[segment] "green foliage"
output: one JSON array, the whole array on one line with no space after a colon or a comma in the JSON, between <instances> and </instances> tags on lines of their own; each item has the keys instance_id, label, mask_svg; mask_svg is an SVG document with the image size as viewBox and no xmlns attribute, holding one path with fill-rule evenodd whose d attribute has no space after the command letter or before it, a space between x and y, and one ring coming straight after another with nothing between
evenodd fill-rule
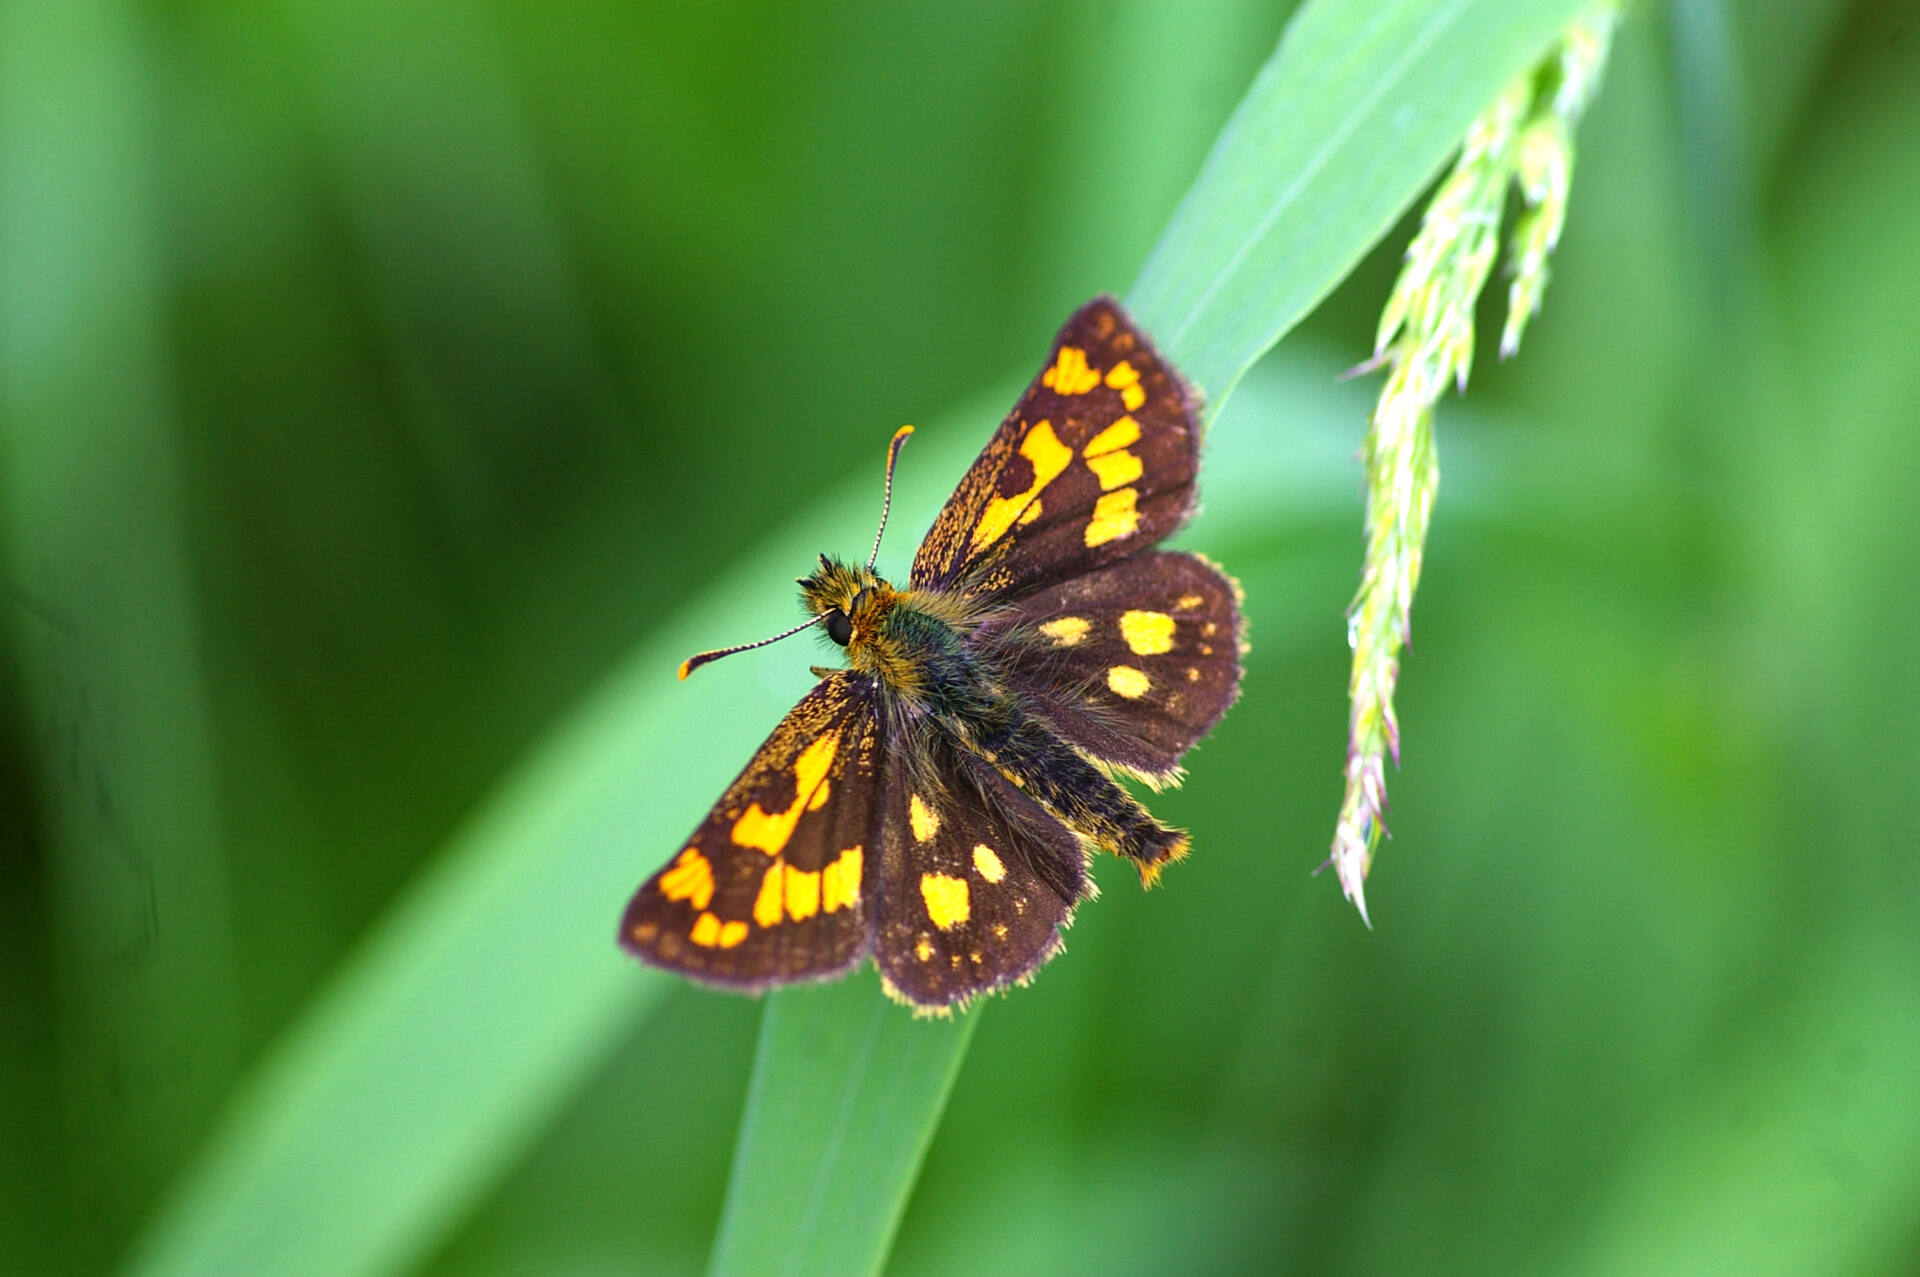
<instances>
[{"instance_id":1,"label":"green foliage","mask_svg":"<svg viewBox=\"0 0 1920 1277\"><path fill-rule=\"evenodd\" d=\"M0 1269L699 1272L712 1249L751 1075L761 1006L650 977L615 951L617 912L808 679L791 643L675 684L682 655L773 630L792 613L784 584L821 549L865 547L891 428L916 421L886 562L897 567L1061 315L1147 258L1163 225L1224 263L1240 242L1206 234L1207 150L1280 37L1283 15L1262 4L676 9L490 1L245 6L42 0L0 15L0 607L0 854L5 854ZM1367 352L1396 251L1360 254L1444 160L1447 106L1400 81L1380 89L1378 170L1405 187L1369 211L1334 202L1248 251L1248 293L1189 356L1218 403L1242 364L1310 308L1314 316L1240 382L1209 446L1205 514L1189 537L1246 584L1254 644L1245 699L1155 810L1195 831L1196 855L1149 896L1114 874L1036 985L986 1007L890 1252L893 1271L1907 1271L1920 1192L1912 784L1919 691L1897 642L1920 618L1911 572L1913 345L1920 114L1897 56L1900 6L1685 4L1630 15L1588 118L1549 301L1512 366L1484 365L1437 425L1446 470L1398 712L1425 745L1395 782L1394 849L1369 880L1372 934L1315 878L1340 780L1347 603L1361 551L1358 449L1370 388L1333 379ZM1131 300L1165 326L1188 285L1160 251ZM1407 3L1377 21L1468 21L1480 5ZM755 1143L768 1183L787 1151Z\"/></svg>"},{"instance_id":2,"label":"green foliage","mask_svg":"<svg viewBox=\"0 0 1920 1277\"><path fill-rule=\"evenodd\" d=\"M769 998L712 1267L712 1274L827 1274L879 1270L979 1017L972 1014L921 1024L882 996L877 975L867 972L834 984L783 991Z\"/></svg>"},{"instance_id":3,"label":"green foliage","mask_svg":"<svg viewBox=\"0 0 1920 1277\"><path fill-rule=\"evenodd\" d=\"M1277 52L1250 86L1128 298L1140 318L1219 408L1247 368L1308 312L1404 211L1508 79L1538 59L1581 6L1564 0L1347 3L1317 1L1301 6Z\"/></svg>"}]
</instances>

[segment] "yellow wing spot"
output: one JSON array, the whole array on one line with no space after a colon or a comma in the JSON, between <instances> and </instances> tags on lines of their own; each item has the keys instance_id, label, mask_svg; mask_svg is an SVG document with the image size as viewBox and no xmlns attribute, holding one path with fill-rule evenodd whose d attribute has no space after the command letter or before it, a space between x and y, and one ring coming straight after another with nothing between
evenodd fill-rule
<instances>
[{"instance_id":1,"label":"yellow wing spot","mask_svg":"<svg viewBox=\"0 0 1920 1277\"><path fill-rule=\"evenodd\" d=\"M1143 462L1134 454L1126 450L1086 457L1088 466L1100 483L1103 490L1108 491L1136 482L1144 473Z\"/></svg>"},{"instance_id":2,"label":"yellow wing spot","mask_svg":"<svg viewBox=\"0 0 1920 1277\"><path fill-rule=\"evenodd\" d=\"M922 875L920 887L929 918L940 929L949 930L966 923L970 916L970 896L968 884L964 879L936 873Z\"/></svg>"},{"instance_id":3,"label":"yellow wing spot","mask_svg":"<svg viewBox=\"0 0 1920 1277\"><path fill-rule=\"evenodd\" d=\"M1125 416L1116 421L1089 440L1082 451L1089 458L1111 453L1130 446L1139 440L1142 434L1138 424L1131 416Z\"/></svg>"},{"instance_id":4,"label":"yellow wing spot","mask_svg":"<svg viewBox=\"0 0 1920 1277\"><path fill-rule=\"evenodd\" d=\"M909 819L914 838L919 842L926 842L937 835L940 825L939 817L922 799L917 793L910 796L909 811Z\"/></svg>"},{"instance_id":5,"label":"yellow wing spot","mask_svg":"<svg viewBox=\"0 0 1920 1277\"><path fill-rule=\"evenodd\" d=\"M1094 513L1084 532L1084 544L1090 548L1133 534L1138 529L1137 490L1130 487L1102 495L1096 502Z\"/></svg>"},{"instance_id":6,"label":"yellow wing spot","mask_svg":"<svg viewBox=\"0 0 1920 1277\"><path fill-rule=\"evenodd\" d=\"M1105 377L1105 385L1121 392L1123 402L1128 411L1136 410L1145 402L1146 393L1139 383L1139 374L1128 361L1123 360L1112 368Z\"/></svg>"},{"instance_id":7,"label":"yellow wing spot","mask_svg":"<svg viewBox=\"0 0 1920 1277\"><path fill-rule=\"evenodd\" d=\"M993 849L984 844L977 844L973 850L973 863L982 878L989 883L997 883L1003 880L1006 875L1006 867Z\"/></svg>"},{"instance_id":8,"label":"yellow wing spot","mask_svg":"<svg viewBox=\"0 0 1920 1277\"><path fill-rule=\"evenodd\" d=\"M748 924L741 920L723 922L711 912L702 912L696 920L689 935L690 942L703 947L728 949L736 946L744 940L749 930Z\"/></svg>"},{"instance_id":9,"label":"yellow wing spot","mask_svg":"<svg viewBox=\"0 0 1920 1277\"><path fill-rule=\"evenodd\" d=\"M1176 603L1176 607L1181 610L1193 610L1202 606L1205 601L1202 595L1194 594L1187 594L1179 598Z\"/></svg>"},{"instance_id":10,"label":"yellow wing spot","mask_svg":"<svg viewBox=\"0 0 1920 1277\"><path fill-rule=\"evenodd\" d=\"M789 865L785 871L785 903L787 915L795 921L802 921L814 915L819 909L821 889L821 873L801 871Z\"/></svg>"},{"instance_id":11,"label":"yellow wing spot","mask_svg":"<svg viewBox=\"0 0 1920 1277\"><path fill-rule=\"evenodd\" d=\"M1189 667L1187 670L1187 677L1189 682L1198 682L1201 676L1200 671L1195 667Z\"/></svg>"},{"instance_id":12,"label":"yellow wing spot","mask_svg":"<svg viewBox=\"0 0 1920 1277\"><path fill-rule=\"evenodd\" d=\"M1217 623L1210 621L1205 623L1201 632L1203 637L1212 637L1217 631Z\"/></svg>"},{"instance_id":13,"label":"yellow wing spot","mask_svg":"<svg viewBox=\"0 0 1920 1277\"><path fill-rule=\"evenodd\" d=\"M694 909L704 911L710 904L714 889L711 863L696 849L688 846L679 856L670 870L660 876L659 889L665 897L672 900L688 900Z\"/></svg>"},{"instance_id":14,"label":"yellow wing spot","mask_svg":"<svg viewBox=\"0 0 1920 1277\"><path fill-rule=\"evenodd\" d=\"M1009 929L1005 923L997 923L992 925L992 931L995 938L1003 941L1007 938Z\"/></svg>"},{"instance_id":15,"label":"yellow wing spot","mask_svg":"<svg viewBox=\"0 0 1920 1277\"><path fill-rule=\"evenodd\" d=\"M1033 465L1034 477L1027 490L1010 496L996 497L989 501L972 535L972 547L976 551L990 545L1009 530L1046 486L1063 473L1072 460L1073 452L1060 442L1049 422L1044 420L1031 427L1018 450Z\"/></svg>"},{"instance_id":16,"label":"yellow wing spot","mask_svg":"<svg viewBox=\"0 0 1920 1277\"><path fill-rule=\"evenodd\" d=\"M815 739L800 755L794 764L795 798L784 811L769 814L756 802L735 822L731 837L736 844L760 849L770 855L776 855L784 849L804 810L816 810L826 802L828 791L826 776L835 758L839 739L836 733Z\"/></svg>"},{"instance_id":17,"label":"yellow wing spot","mask_svg":"<svg viewBox=\"0 0 1920 1277\"><path fill-rule=\"evenodd\" d=\"M1150 689L1151 682L1148 676L1138 669L1127 666L1113 666L1108 671L1108 685L1113 692L1128 699L1137 699Z\"/></svg>"},{"instance_id":18,"label":"yellow wing spot","mask_svg":"<svg viewBox=\"0 0 1920 1277\"><path fill-rule=\"evenodd\" d=\"M1123 417L1090 439L1082 451L1088 466L1100 483L1103 490L1109 491L1134 482L1143 475L1143 463L1137 455L1123 450L1141 437L1139 424L1132 417Z\"/></svg>"},{"instance_id":19,"label":"yellow wing spot","mask_svg":"<svg viewBox=\"0 0 1920 1277\"><path fill-rule=\"evenodd\" d=\"M859 901L862 871L862 847L856 846L844 851L821 871L821 909L830 914L840 908L855 906Z\"/></svg>"},{"instance_id":20,"label":"yellow wing spot","mask_svg":"<svg viewBox=\"0 0 1920 1277\"><path fill-rule=\"evenodd\" d=\"M914 950L916 958L922 962L930 961L934 951L930 938L923 934L916 944Z\"/></svg>"},{"instance_id":21,"label":"yellow wing spot","mask_svg":"<svg viewBox=\"0 0 1920 1277\"><path fill-rule=\"evenodd\" d=\"M1040 633L1053 640L1059 646L1074 646L1083 640L1090 631L1090 623L1084 618L1073 616L1064 616L1038 626Z\"/></svg>"},{"instance_id":22,"label":"yellow wing spot","mask_svg":"<svg viewBox=\"0 0 1920 1277\"><path fill-rule=\"evenodd\" d=\"M753 918L762 928L770 928L780 923L784 910L784 878L787 867L783 861L776 859L766 872L752 911Z\"/></svg>"},{"instance_id":23,"label":"yellow wing spot","mask_svg":"<svg viewBox=\"0 0 1920 1277\"><path fill-rule=\"evenodd\" d=\"M801 871L777 858L765 875L752 912L754 921L764 929L779 925L784 915L798 922L814 915L819 908L822 873Z\"/></svg>"},{"instance_id":24,"label":"yellow wing spot","mask_svg":"<svg viewBox=\"0 0 1920 1277\"><path fill-rule=\"evenodd\" d=\"M1174 619L1168 614L1153 611L1129 610L1122 615L1119 621L1120 631L1129 648L1137 655L1154 655L1169 652L1173 646Z\"/></svg>"},{"instance_id":25,"label":"yellow wing spot","mask_svg":"<svg viewBox=\"0 0 1920 1277\"><path fill-rule=\"evenodd\" d=\"M1042 373L1042 383L1062 395L1082 395L1100 384L1100 374L1088 365L1084 349L1064 345L1058 353L1055 364Z\"/></svg>"},{"instance_id":26,"label":"yellow wing spot","mask_svg":"<svg viewBox=\"0 0 1920 1277\"><path fill-rule=\"evenodd\" d=\"M1043 505L1040 498L1036 497L1032 501L1016 520L1017 526L1026 526L1032 523L1043 515Z\"/></svg>"}]
</instances>

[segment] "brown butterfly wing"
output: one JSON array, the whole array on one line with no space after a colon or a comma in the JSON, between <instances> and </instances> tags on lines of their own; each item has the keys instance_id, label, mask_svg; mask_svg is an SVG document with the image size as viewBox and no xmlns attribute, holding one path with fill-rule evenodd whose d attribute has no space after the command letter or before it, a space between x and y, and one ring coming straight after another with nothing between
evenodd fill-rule
<instances>
[{"instance_id":1,"label":"brown butterfly wing","mask_svg":"<svg viewBox=\"0 0 1920 1277\"><path fill-rule=\"evenodd\" d=\"M1153 551L1029 594L987 623L979 640L996 654L1030 707L1061 736L1094 758L1160 782L1177 779L1179 758L1220 720L1239 694L1243 638L1237 585L1206 560L1185 552Z\"/></svg>"},{"instance_id":2,"label":"brown butterfly wing","mask_svg":"<svg viewBox=\"0 0 1920 1277\"><path fill-rule=\"evenodd\" d=\"M919 1009L938 1011L1030 975L1060 948L1059 929L1070 921L1074 905L1091 893L1080 843L1066 826L980 759L933 735L915 745L913 765L889 769L883 789L875 958L888 994Z\"/></svg>"},{"instance_id":3,"label":"brown butterfly wing","mask_svg":"<svg viewBox=\"0 0 1920 1277\"><path fill-rule=\"evenodd\" d=\"M827 675L778 726L674 858L639 889L626 910L620 933L624 947L646 961L707 982L750 990L795 980L836 974L858 962L871 948L873 886L879 850L873 841L881 774L879 696L868 680L845 671Z\"/></svg>"},{"instance_id":4,"label":"brown butterfly wing","mask_svg":"<svg viewBox=\"0 0 1920 1277\"><path fill-rule=\"evenodd\" d=\"M1198 400L1114 300L1101 296L1080 309L1059 332L1043 368L960 483L915 556L909 581L915 587L1010 599L1042 585L1091 571L1153 545L1179 526L1191 512L1198 461Z\"/></svg>"}]
</instances>

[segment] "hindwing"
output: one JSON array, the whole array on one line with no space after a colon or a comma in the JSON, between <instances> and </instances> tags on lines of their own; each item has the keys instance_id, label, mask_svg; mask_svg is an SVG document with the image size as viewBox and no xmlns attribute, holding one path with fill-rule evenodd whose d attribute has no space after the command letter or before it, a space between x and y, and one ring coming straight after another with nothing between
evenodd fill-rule
<instances>
[{"instance_id":1,"label":"hindwing","mask_svg":"<svg viewBox=\"0 0 1920 1277\"><path fill-rule=\"evenodd\" d=\"M1031 974L1060 948L1059 928L1069 923L1074 906L1091 891L1080 843L1067 827L984 762L934 734L915 746L914 766L890 766L883 786L875 957L888 994L919 1009L938 1011Z\"/></svg>"},{"instance_id":2,"label":"hindwing","mask_svg":"<svg viewBox=\"0 0 1920 1277\"><path fill-rule=\"evenodd\" d=\"M1093 757L1158 783L1177 779L1179 758L1219 721L1238 695L1243 639L1237 585L1207 561L1191 553L1155 551L1052 585L1021 599L983 626L982 642L998 653L1012 683L1030 705L1058 734Z\"/></svg>"}]
</instances>

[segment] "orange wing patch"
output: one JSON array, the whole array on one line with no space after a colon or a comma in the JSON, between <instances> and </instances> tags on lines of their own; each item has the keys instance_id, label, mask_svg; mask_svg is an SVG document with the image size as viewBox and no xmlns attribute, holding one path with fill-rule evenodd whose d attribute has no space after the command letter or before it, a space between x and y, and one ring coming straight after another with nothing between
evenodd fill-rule
<instances>
[{"instance_id":1,"label":"orange wing patch","mask_svg":"<svg viewBox=\"0 0 1920 1277\"><path fill-rule=\"evenodd\" d=\"M838 749L838 735L827 735L815 740L802 753L794 765L795 795L787 809L769 815L757 801L735 822L731 836L735 843L776 855L785 847L804 810L817 810L828 801L832 790L826 777Z\"/></svg>"},{"instance_id":2,"label":"orange wing patch","mask_svg":"<svg viewBox=\"0 0 1920 1277\"><path fill-rule=\"evenodd\" d=\"M1072 461L1073 452L1058 441L1050 422L1043 420L1033 426L1021 443L1017 453L1031 464L1034 476L1026 489L1008 496L997 496L988 503L973 531L972 542L976 550L986 547L999 539L1025 514L1036 507L1039 493L1063 473Z\"/></svg>"},{"instance_id":3,"label":"orange wing patch","mask_svg":"<svg viewBox=\"0 0 1920 1277\"><path fill-rule=\"evenodd\" d=\"M856 846L846 850L823 870L823 907L828 912L857 904L860 898L862 878L863 848Z\"/></svg>"},{"instance_id":4,"label":"orange wing patch","mask_svg":"<svg viewBox=\"0 0 1920 1277\"><path fill-rule=\"evenodd\" d=\"M723 922L712 912L702 912L696 920L689 934L689 938L693 944L708 948L732 949L746 938L748 927L746 922L737 920Z\"/></svg>"},{"instance_id":5,"label":"orange wing patch","mask_svg":"<svg viewBox=\"0 0 1920 1277\"><path fill-rule=\"evenodd\" d=\"M1062 346L1058 352L1055 363L1042 373L1041 383L1061 395L1083 395L1101 383L1100 373L1089 366L1086 351L1076 346Z\"/></svg>"},{"instance_id":6,"label":"orange wing patch","mask_svg":"<svg viewBox=\"0 0 1920 1277\"><path fill-rule=\"evenodd\" d=\"M1144 464L1139 456L1127 450L1128 446L1137 442L1141 433L1137 422L1130 416L1122 418L1087 442L1082 454L1104 490L1109 491L1137 481L1144 472Z\"/></svg>"},{"instance_id":7,"label":"orange wing patch","mask_svg":"<svg viewBox=\"0 0 1920 1277\"><path fill-rule=\"evenodd\" d=\"M1138 491L1128 486L1103 495L1096 501L1094 511L1085 528L1083 535L1085 546L1092 548L1133 535L1139 528Z\"/></svg>"},{"instance_id":8,"label":"orange wing patch","mask_svg":"<svg viewBox=\"0 0 1920 1277\"><path fill-rule=\"evenodd\" d=\"M715 888L711 864L694 846L684 850L671 867L660 876L659 885L662 895L671 900L686 900L697 910L707 910Z\"/></svg>"},{"instance_id":9,"label":"orange wing patch","mask_svg":"<svg viewBox=\"0 0 1920 1277\"><path fill-rule=\"evenodd\" d=\"M966 923L971 914L970 889L965 878L937 873L928 873L921 876L920 889L929 919L942 930L951 930Z\"/></svg>"},{"instance_id":10,"label":"orange wing patch","mask_svg":"<svg viewBox=\"0 0 1920 1277\"><path fill-rule=\"evenodd\" d=\"M1141 387L1139 373L1127 360L1122 360L1109 371L1105 379L1105 385L1120 391L1124 405L1129 412L1137 410L1146 401L1146 391Z\"/></svg>"}]
</instances>

